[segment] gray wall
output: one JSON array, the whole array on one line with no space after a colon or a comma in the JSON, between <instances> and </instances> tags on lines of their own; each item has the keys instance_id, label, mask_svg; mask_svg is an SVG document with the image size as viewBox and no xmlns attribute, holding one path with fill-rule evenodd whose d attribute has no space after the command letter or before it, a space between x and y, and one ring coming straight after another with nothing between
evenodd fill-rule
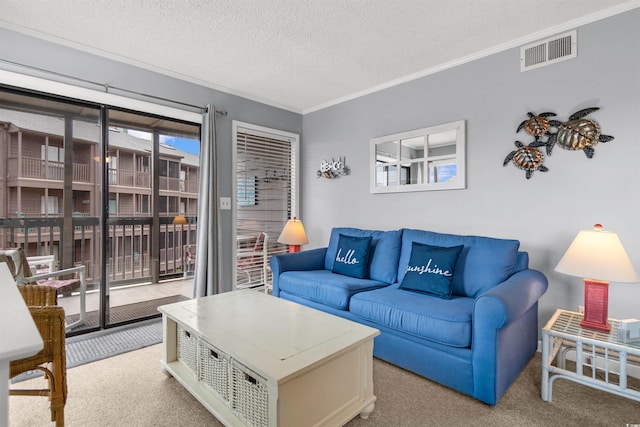
<instances>
[{"instance_id":1,"label":"gray wall","mask_svg":"<svg viewBox=\"0 0 640 427\"><path fill-rule=\"evenodd\" d=\"M217 116L216 128L218 152L218 174L221 196L231 196L232 182L232 120L236 120L300 134L302 127L302 116L298 114L176 79L44 41L0 28L0 59L39 68L96 82L107 83L111 86L118 87L190 104L203 106L210 103L229 113L226 117ZM222 211L222 235L225 288L231 290L231 280L232 252L236 242L231 242L232 219L230 210ZM0 62L0 68L51 79L50 75L31 72ZM84 86L76 81L61 81L78 86ZM220 66L224 66L224 58L220 58ZM84 85L95 90L96 86ZM156 100L150 101L160 104L164 103ZM135 98L131 95L122 93L122 95Z\"/></svg>"},{"instance_id":2,"label":"gray wall","mask_svg":"<svg viewBox=\"0 0 640 427\"><path fill-rule=\"evenodd\" d=\"M545 273L551 284L540 305L540 325L544 325L556 308L574 309L584 301L582 279L555 273L553 269L579 230L591 228L597 222L618 233L636 268L640 273L640 203L638 197L640 149L640 9L578 28L578 58L522 73L519 68L519 49L515 48L395 87L305 115L303 120L302 171L302 218L311 243L306 248L326 246L332 226L390 229L409 227L459 234L472 234L519 239L522 250L529 251L532 267ZM371 138L462 119L467 122L467 189L461 190L373 195L369 193L369 142ZM531 141L523 131L516 134L517 126L529 112L553 111L562 121L577 110L596 105L602 109L590 116L601 124L603 134L614 135L614 141L596 146L594 159L589 159L581 152L566 151L557 147L545 163L550 172L536 172L529 181L523 172L512 165L502 166L505 156L514 149L514 140ZM639 317L640 284L614 284L609 291L609 316L620 318ZM314 178L321 159L345 156L352 175L332 180Z\"/></svg>"}]
</instances>

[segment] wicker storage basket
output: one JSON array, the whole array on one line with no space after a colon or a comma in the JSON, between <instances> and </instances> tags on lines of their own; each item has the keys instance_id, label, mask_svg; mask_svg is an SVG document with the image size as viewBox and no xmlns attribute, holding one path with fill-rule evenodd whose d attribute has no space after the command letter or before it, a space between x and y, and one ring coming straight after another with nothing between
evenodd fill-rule
<instances>
[{"instance_id":1,"label":"wicker storage basket","mask_svg":"<svg viewBox=\"0 0 640 427\"><path fill-rule=\"evenodd\" d=\"M254 373L244 366L236 361L232 359L232 408L236 414L238 416L250 425L257 427L267 426L269 421L268 412L268 402L269 398L268 394L267 381Z\"/></svg>"},{"instance_id":2,"label":"wicker storage basket","mask_svg":"<svg viewBox=\"0 0 640 427\"><path fill-rule=\"evenodd\" d=\"M199 380L208 388L216 393L223 399L225 403L229 404L229 371L230 361L229 356L219 350L205 341L200 340L199 348L200 354L200 365Z\"/></svg>"},{"instance_id":3,"label":"wicker storage basket","mask_svg":"<svg viewBox=\"0 0 640 427\"><path fill-rule=\"evenodd\" d=\"M189 369L196 377L198 374L198 339L195 333L189 331L178 324L177 327L177 359L186 365Z\"/></svg>"}]
</instances>

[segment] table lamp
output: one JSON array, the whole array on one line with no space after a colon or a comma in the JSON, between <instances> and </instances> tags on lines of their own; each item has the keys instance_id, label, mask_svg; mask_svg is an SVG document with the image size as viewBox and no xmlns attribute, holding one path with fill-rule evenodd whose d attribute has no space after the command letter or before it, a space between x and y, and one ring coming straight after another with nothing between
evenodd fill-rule
<instances>
[{"instance_id":1,"label":"table lamp","mask_svg":"<svg viewBox=\"0 0 640 427\"><path fill-rule=\"evenodd\" d=\"M178 215L174 217L172 223L175 224L179 225L183 225L187 224L187 220L185 216L183 215Z\"/></svg>"},{"instance_id":2,"label":"table lamp","mask_svg":"<svg viewBox=\"0 0 640 427\"><path fill-rule=\"evenodd\" d=\"M613 232L603 231L601 224L596 224L593 230L584 230L579 232L556 267L555 271L574 276L582 277L584 281L584 316L581 323L582 327L604 331L610 331L610 325L608 321L608 289L609 281L622 282L636 282L640 280L617 234Z\"/></svg>"},{"instance_id":3,"label":"table lamp","mask_svg":"<svg viewBox=\"0 0 640 427\"><path fill-rule=\"evenodd\" d=\"M298 252L300 251L300 245L309 243L302 223L302 222L295 217L287 221L277 241L281 243L289 245L289 253Z\"/></svg>"}]
</instances>

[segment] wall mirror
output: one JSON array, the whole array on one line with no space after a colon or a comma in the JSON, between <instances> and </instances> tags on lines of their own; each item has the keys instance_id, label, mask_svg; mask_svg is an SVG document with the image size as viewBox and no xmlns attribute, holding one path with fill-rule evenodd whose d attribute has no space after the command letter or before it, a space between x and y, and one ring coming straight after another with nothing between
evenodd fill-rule
<instances>
[{"instance_id":1,"label":"wall mirror","mask_svg":"<svg viewBox=\"0 0 640 427\"><path fill-rule=\"evenodd\" d=\"M465 148L466 136L465 121L463 120L371 139L370 144L370 193L379 193L460 189L466 188L465 169Z\"/></svg>"}]
</instances>

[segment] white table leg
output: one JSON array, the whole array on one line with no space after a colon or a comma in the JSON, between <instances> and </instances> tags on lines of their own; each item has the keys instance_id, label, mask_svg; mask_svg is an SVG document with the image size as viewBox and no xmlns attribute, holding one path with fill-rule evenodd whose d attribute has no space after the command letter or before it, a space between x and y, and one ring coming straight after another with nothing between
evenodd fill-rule
<instances>
[{"instance_id":1,"label":"white table leg","mask_svg":"<svg viewBox=\"0 0 640 427\"><path fill-rule=\"evenodd\" d=\"M549 335L543 332L542 335L542 369L541 392L541 397L543 401L549 401L549 363L550 365L549 357L550 351L549 344Z\"/></svg>"},{"instance_id":2,"label":"white table leg","mask_svg":"<svg viewBox=\"0 0 640 427\"><path fill-rule=\"evenodd\" d=\"M361 419L368 419L368 418L371 414L373 411L375 407L375 403L372 402L372 403L366 406L359 415Z\"/></svg>"},{"instance_id":3,"label":"white table leg","mask_svg":"<svg viewBox=\"0 0 640 427\"><path fill-rule=\"evenodd\" d=\"M3 360L0 363L0 427L8 427L8 422L9 386L9 361Z\"/></svg>"}]
</instances>

